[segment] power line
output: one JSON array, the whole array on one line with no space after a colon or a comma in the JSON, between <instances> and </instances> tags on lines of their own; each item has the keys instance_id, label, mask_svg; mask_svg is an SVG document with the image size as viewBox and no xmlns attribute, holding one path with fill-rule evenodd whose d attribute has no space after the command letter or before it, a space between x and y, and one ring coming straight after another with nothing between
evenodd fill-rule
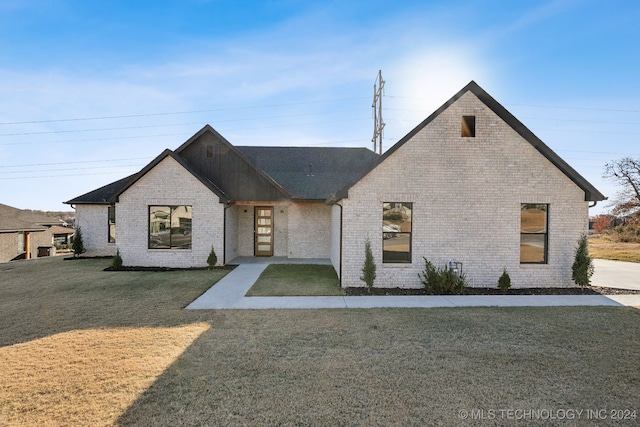
<instances>
[{"instance_id":1,"label":"power line","mask_svg":"<svg viewBox=\"0 0 640 427\"><path fill-rule=\"evenodd\" d=\"M201 124L201 122L192 123L178 123L170 124L146 125L105 128L84 129L68 130L47 131L31 132L21 132L0 134L0 136L15 136L38 135L53 134L70 133L93 132L106 131L125 130L142 129L179 126L188 126ZM306 113L302 114L296 114L280 116L261 116L260 119L270 119L289 118L309 116L317 116L317 113ZM231 122L239 122L255 120L259 118L239 118L235 119L231 119L217 120L216 123ZM331 113L341 113L362 110L359 108L357 109L338 110Z\"/></svg>"},{"instance_id":2,"label":"power line","mask_svg":"<svg viewBox=\"0 0 640 427\"><path fill-rule=\"evenodd\" d=\"M117 159L95 160L76 161L70 162L66 162L44 163L33 164L11 165L0 165L0 167L6 168L17 167L47 166L58 165L88 163L116 162L119 161L144 160L148 160L153 157L139 157L137 158L125 158Z\"/></svg>"},{"instance_id":3,"label":"power line","mask_svg":"<svg viewBox=\"0 0 640 427\"><path fill-rule=\"evenodd\" d=\"M522 104L504 104L505 106L514 107L530 107L534 108L555 109L568 109L581 110L602 111L617 112L636 113L640 113L640 110L628 109L618 109L608 108L588 107L567 106L551 105ZM386 94L387 98L398 99L420 99L422 98L407 96L390 95Z\"/></svg>"},{"instance_id":4,"label":"power line","mask_svg":"<svg viewBox=\"0 0 640 427\"><path fill-rule=\"evenodd\" d=\"M0 180L12 180L31 179L54 178L68 177L87 176L103 175L114 174L121 174L125 173L130 174L137 172L138 171L131 171L127 172L123 171L116 172L102 172L98 173L78 174L53 175L36 176L14 177L0 177Z\"/></svg>"},{"instance_id":5,"label":"power line","mask_svg":"<svg viewBox=\"0 0 640 427\"><path fill-rule=\"evenodd\" d=\"M175 136L184 135L184 133L165 133L162 134L127 136L100 138L84 138L81 140L68 140L46 141L26 141L20 142L0 143L0 146L17 145L46 144L57 144L85 142L96 141L120 140L125 139L153 138L158 137Z\"/></svg>"},{"instance_id":6,"label":"power line","mask_svg":"<svg viewBox=\"0 0 640 427\"><path fill-rule=\"evenodd\" d=\"M88 167L74 168L52 169L23 170L17 171L12 171L0 172L0 175L5 174L20 174L38 172L51 172L62 171L85 170L103 169L112 168L137 167L144 166L139 164L129 164L125 165L99 166Z\"/></svg>"},{"instance_id":7,"label":"power line","mask_svg":"<svg viewBox=\"0 0 640 427\"><path fill-rule=\"evenodd\" d=\"M329 102L363 99L365 97L354 97L350 98L345 98L322 100L288 103L273 104L269 105L236 107L209 109L169 112L147 113L124 115L102 116L78 118L53 119L47 120L18 121L14 122L0 122L0 125L12 125L35 124L82 121L102 120L106 120L130 118L151 117L161 116L193 114L211 112L241 110L279 107L322 103Z\"/></svg>"}]
</instances>

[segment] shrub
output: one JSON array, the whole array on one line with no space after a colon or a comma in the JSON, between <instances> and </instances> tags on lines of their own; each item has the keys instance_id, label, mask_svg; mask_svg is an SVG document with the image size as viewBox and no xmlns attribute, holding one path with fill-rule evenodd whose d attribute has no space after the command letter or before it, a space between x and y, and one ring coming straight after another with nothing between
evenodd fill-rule
<instances>
[{"instance_id":1,"label":"shrub","mask_svg":"<svg viewBox=\"0 0 640 427\"><path fill-rule=\"evenodd\" d=\"M371 244L368 238L365 243L365 261L362 270L363 275L360 280L364 281L366 285L369 290L373 287L376 276L376 267L371 248Z\"/></svg>"},{"instance_id":2,"label":"shrub","mask_svg":"<svg viewBox=\"0 0 640 427\"><path fill-rule=\"evenodd\" d=\"M119 252L118 248L114 257L112 261L112 269L115 270L121 270L123 266L123 260Z\"/></svg>"},{"instance_id":3,"label":"shrub","mask_svg":"<svg viewBox=\"0 0 640 427\"><path fill-rule=\"evenodd\" d=\"M213 269L217 263L217 256L215 252L213 245L210 252L209 256L208 254L207 262L209 269Z\"/></svg>"},{"instance_id":4,"label":"shrub","mask_svg":"<svg viewBox=\"0 0 640 427\"><path fill-rule=\"evenodd\" d=\"M572 279L578 286L585 287L590 285L590 279L594 271L594 267L591 259L588 253L588 241L586 235L584 235L579 239L572 268Z\"/></svg>"},{"instance_id":5,"label":"shrub","mask_svg":"<svg viewBox=\"0 0 640 427\"><path fill-rule=\"evenodd\" d=\"M423 273L417 273L428 294L439 295L454 295L463 293L467 286L466 278L464 273L459 273L447 267L441 268L435 267L427 258L423 257L425 261L425 268Z\"/></svg>"},{"instance_id":6,"label":"shrub","mask_svg":"<svg viewBox=\"0 0 640 427\"><path fill-rule=\"evenodd\" d=\"M610 229L611 225L611 217L607 215L603 214L601 214L596 217L593 224L593 230L599 234L601 234L607 230Z\"/></svg>"},{"instance_id":7,"label":"shrub","mask_svg":"<svg viewBox=\"0 0 640 427\"><path fill-rule=\"evenodd\" d=\"M509 275L505 267L502 274L499 278L497 287L500 289L503 294L507 292L507 291L511 286L511 280Z\"/></svg>"},{"instance_id":8,"label":"shrub","mask_svg":"<svg viewBox=\"0 0 640 427\"><path fill-rule=\"evenodd\" d=\"M607 232L607 236L614 242L631 243L640 243L640 226L636 225L634 221L631 221L625 225L620 225L615 227Z\"/></svg>"},{"instance_id":9,"label":"shrub","mask_svg":"<svg viewBox=\"0 0 640 427\"><path fill-rule=\"evenodd\" d=\"M83 245L83 241L81 229L79 226L76 230L74 239L73 240L72 247L75 258L76 257L85 252L84 246Z\"/></svg>"}]
</instances>

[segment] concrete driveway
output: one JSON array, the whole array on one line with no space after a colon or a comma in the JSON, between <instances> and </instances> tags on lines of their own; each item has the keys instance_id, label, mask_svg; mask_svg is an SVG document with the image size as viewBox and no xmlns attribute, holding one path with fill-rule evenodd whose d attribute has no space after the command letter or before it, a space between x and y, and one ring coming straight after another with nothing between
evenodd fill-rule
<instances>
[{"instance_id":1,"label":"concrete driveway","mask_svg":"<svg viewBox=\"0 0 640 427\"><path fill-rule=\"evenodd\" d=\"M591 285L596 286L635 290L640 290L640 263L635 263L597 259L593 259L595 270L591 280Z\"/></svg>"}]
</instances>

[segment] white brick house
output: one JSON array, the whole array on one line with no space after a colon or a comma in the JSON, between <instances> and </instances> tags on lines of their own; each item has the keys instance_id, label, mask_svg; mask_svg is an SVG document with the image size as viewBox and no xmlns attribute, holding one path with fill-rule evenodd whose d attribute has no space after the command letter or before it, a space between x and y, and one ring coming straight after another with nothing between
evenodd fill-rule
<instances>
[{"instance_id":1,"label":"white brick house","mask_svg":"<svg viewBox=\"0 0 640 427\"><path fill-rule=\"evenodd\" d=\"M475 286L494 286L505 267L509 273L514 287L571 286L571 267L575 245L588 226L588 205L606 198L559 157L473 81L381 156L363 148L235 147L207 125L175 151L167 150L138 173L67 202L75 205L88 249L98 252L121 250L125 265L186 267L204 266L211 246L215 247L220 263L227 263L240 256L276 256L294 258L330 258L344 287L363 286L361 279L365 241L370 239L377 268L376 287L420 287L418 273L424 269L424 256L437 265L457 265ZM114 227L113 211L116 219L117 239L112 243L108 227Z\"/></svg>"}]
</instances>

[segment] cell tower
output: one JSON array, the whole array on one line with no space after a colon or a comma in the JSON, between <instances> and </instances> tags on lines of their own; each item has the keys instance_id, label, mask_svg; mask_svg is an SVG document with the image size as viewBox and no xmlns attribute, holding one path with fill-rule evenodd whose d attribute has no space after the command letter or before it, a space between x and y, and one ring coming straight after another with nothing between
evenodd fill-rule
<instances>
[{"instance_id":1,"label":"cell tower","mask_svg":"<svg viewBox=\"0 0 640 427\"><path fill-rule=\"evenodd\" d=\"M383 80L381 71L380 69L373 87L374 89L374 96L372 105L374 122L374 129L372 141L373 143L373 151L382 154L382 149L383 131L385 124L382 117L382 98L385 81Z\"/></svg>"}]
</instances>

